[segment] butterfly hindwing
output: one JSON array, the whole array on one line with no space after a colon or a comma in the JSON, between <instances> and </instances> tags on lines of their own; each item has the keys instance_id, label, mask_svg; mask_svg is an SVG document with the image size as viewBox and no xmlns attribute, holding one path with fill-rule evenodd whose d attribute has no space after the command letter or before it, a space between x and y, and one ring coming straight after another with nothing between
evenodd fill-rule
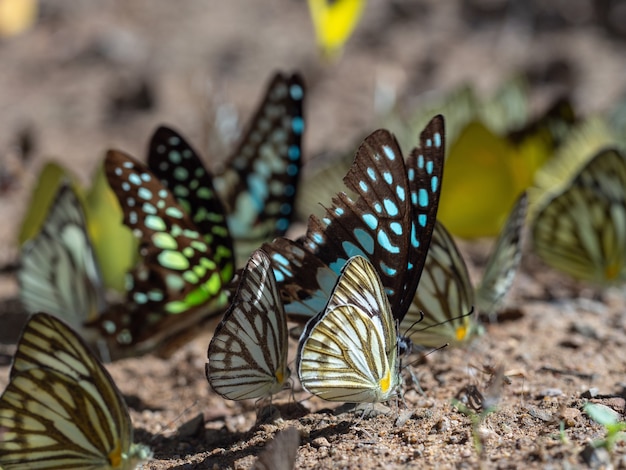
<instances>
[{"instance_id":1,"label":"butterfly hindwing","mask_svg":"<svg viewBox=\"0 0 626 470\"><path fill-rule=\"evenodd\" d=\"M27 311L32 312L45 310L58 317L63 318L77 328L81 327L83 323L96 317L106 306L102 276L87 232L84 212L77 196L70 185L61 185L44 221L40 233L24 245L21 256L21 265L18 271L18 280L20 284L20 297Z\"/></svg>"},{"instance_id":2,"label":"butterfly hindwing","mask_svg":"<svg viewBox=\"0 0 626 470\"><path fill-rule=\"evenodd\" d=\"M626 279L626 190L626 159L619 151L608 148L594 156L559 192L546 196L536 209L531 228L535 252L547 263L577 278L601 284L608 284Z\"/></svg>"},{"instance_id":3,"label":"butterfly hindwing","mask_svg":"<svg viewBox=\"0 0 626 470\"><path fill-rule=\"evenodd\" d=\"M383 402L395 395L400 384L397 351L397 329L385 291L373 265L365 257L355 256L346 263L325 309L307 323L300 340L297 358L298 374L304 389L326 400L349 402Z\"/></svg>"},{"instance_id":4,"label":"butterfly hindwing","mask_svg":"<svg viewBox=\"0 0 626 470\"><path fill-rule=\"evenodd\" d=\"M207 379L216 392L228 399L239 400L269 396L281 390L289 376L287 365L288 331L286 318L268 256L258 249L252 255L242 274L238 288L230 306L216 330L209 346L206 370Z\"/></svg>"},{"instance_id":5,"label":"butterfly hindwing","mask_svg":"<svg viewBox=\"0 0 626 470\"><path fill-rule=\"evenodd\" d=\"M36 314L29 320L20 339L10 375L10 382L0 399L0 426L3 430L3 437L0 441L0 465L5 469L31 468L52 469L79 468L107 468L132 469L139 461L149 457L149 449L132 443L133 435L131 420L123 398L110 376L81 339L62 322L47 314Z\"/></svg>"}]
</instances>

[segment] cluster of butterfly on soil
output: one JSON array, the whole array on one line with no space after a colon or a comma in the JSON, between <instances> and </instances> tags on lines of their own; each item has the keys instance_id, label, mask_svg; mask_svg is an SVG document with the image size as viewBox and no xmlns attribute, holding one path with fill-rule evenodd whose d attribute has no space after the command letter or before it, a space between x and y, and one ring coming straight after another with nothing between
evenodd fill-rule
<instances>
[{"instance_id":1,"label":"cluster of butterfly on soil","mask_svg":"<svg viewBox=\"0 0 626 470\"><path fill-rule=\"evenodd\" d=\"M282 237L290 224L302 160L304 83L298 75L276 75L225 171L211 176L192 147L177 132L163 126L156 130L149 147L147 165L120 151L109 151L104 162L107 179L124 212L124 222L139 239L140 261L129 275L126 302L108 303L80 203L69 184L61 186L39 234L23 247L19 278L23 305L34 314L23 329L10 374L10 382L0 399L0 465L7 470L36 462L39 468L97 467L132 468L151 454L145 446L132 443L132 423L122 396L96 354L104 361L144 353L227 309L208 347L207 379L216 393L233 400L269 397L285 388L289 375L287 318L306 323L299 340L295 371L304 389L328 401L381 403L401 393L400 357L414 346L463 345L477 330L476 312L493 313L510 286L520 259L520 236L526 215L527 197L522 194L504 226L479 287L472 288L464 261L447 231L436 219L445 155L444 117L435 115L420 134L418 145L405 159L394 136L386 130L375 131L363 141L344 180L347 192L337 192L321 218L311 215L305 235L295 241ZM607 209L624 190L626 173L623 156L615 151L606 151L591 159L567 185L549 195L536 210L533 228L535 246L547 261L555 257L560 264L589 252L574 227L565 242L559 239L562 230L548 224L555 211L566 213L572 200ZM236 247L275 237L252 253L244 269L236 275ZM612 183L610 194L598 186L599 171ZM235 295L229 295L229 283L237 284Z\"/></svg>"}]
</instances>

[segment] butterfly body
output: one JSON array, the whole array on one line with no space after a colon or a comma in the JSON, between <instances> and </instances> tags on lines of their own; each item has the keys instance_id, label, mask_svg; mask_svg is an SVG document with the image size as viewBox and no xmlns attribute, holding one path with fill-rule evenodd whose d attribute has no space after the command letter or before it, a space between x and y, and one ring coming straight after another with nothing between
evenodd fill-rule
<instances>
[{"instance_id":1,"label":"butterfly body","mask_svg":"<svg viewBox=\"0 0 626 470\"><path fill-rule=\"evenodd\" d=\"M361 256L355 256L346 263L324 311L309 321L301 336L297 359L298 374L303 387L308 391L326 400L349 402L385 402L397 393L401 383L399 372L397 345L397 330L388 299L378 275L369 261Z\"/></svg>"}]
</instances>

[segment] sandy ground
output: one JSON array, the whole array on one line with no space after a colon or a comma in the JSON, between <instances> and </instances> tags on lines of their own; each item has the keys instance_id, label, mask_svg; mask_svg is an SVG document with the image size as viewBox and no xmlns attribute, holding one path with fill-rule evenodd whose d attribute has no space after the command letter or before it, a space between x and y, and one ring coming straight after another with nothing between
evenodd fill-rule
<instances>
[{"instance_id":1,"label":"sandy ground","mask_svg":"<svg viewBox=\"0 0 626 470\"><path fill-rule=\"evenodd\" d=\"M151 130L160 123L172 123L195 143L221 158L225 154L219 142L207 142L208 102L230 102L245 117L251 112L268 77L276 69L301 69L308 83L306 155L351 147L357 138L378 127L373 95L381 87L392 89L406 105L430 94L443 93L466 81L488 94L514 72L533 72L532 105L535 110L562 91L568 91L581 114L605 111L624 90L626 63L623 41L586 16L590 2L578 1L559 8L560 2L497 10L508 2L370 1L362 23L338 63L324 65L317 55L304 1L226 2L132 0L42 1L42 19L33 30L0 43L0 159L17 181L0 198L0 254L0 265L16 260L15 238L37 171L49 157L63 162L86 182L105 150L113 146L142 157ZM393 406L390 412L370 419L336 411L338 406L307 397L296 382L293 397L288 391L274 397L271 417L255 425L258 404L227 402L211 392L203 374L213 323L166 361L153 355L116 362L108 368L130 404L137 440L153 447L156 457L143 468L248 468L277 430L297 426L300 437L296 468L517 468L522 467L563 468L585 467L580 450L605 432L581 411L586 392L624 417L625 405L626 300L622 289L599 291L576 284L549 270L528 253L507 304L508 313L466 350L446 350L429 355L424 363L412 367L421 389L405 374L405 405ZM495 411L473 419L455 409L450 402L474 390L498 401ZM21 131L28 128L35 142L28 162L16 171L10 150ZM487 243L461 245L472 267L479 274ZM0 282L0 298L14 299L17 285L9 275ZM626 468L626 447L622 442L607 459L615 466ZM480 15L467 5L495 5L493 12ZM489 373L500 366L509 380ZM16 339L7 321L3 337ZM6 384L8 367L1 368L0 384ZM475 437L485 446L480 454ZM122 98L138 97L133 104Z\"/></svg>"}]
</instances>

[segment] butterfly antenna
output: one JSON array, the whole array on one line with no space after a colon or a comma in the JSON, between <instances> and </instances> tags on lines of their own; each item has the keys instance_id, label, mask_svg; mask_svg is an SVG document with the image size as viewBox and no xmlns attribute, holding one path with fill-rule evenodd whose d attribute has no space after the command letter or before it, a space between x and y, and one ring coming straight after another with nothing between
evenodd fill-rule
<instances>
[{"instance_id":1,"label":"butterfly antenna","mask_svg":"<svg viewBox=\"0 0 626 470\"><path fill-rule=\"evenodd\" d=\"M407 365L403 366L403 370L408 367L412 367L422 362L425 358L431 354L442 350L450 345L449 343L445 343L445 344L434 349L433 349L426 353L420 356L417 360L407 364Z\"/></svg>"}]
</instances>

